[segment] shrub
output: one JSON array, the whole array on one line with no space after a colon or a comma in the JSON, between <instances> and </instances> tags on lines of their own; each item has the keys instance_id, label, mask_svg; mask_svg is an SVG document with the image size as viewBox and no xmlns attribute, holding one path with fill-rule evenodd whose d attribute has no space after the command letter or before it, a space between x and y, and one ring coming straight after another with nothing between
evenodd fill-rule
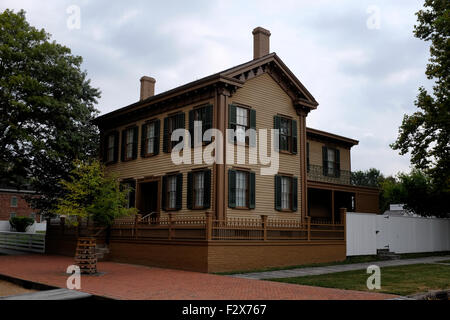
<instances>
[{"instance_id":1,"label":"shrub","mask_svg":"<svg viewBox=\"0 0 450 320\"><path fill-rule=\"evenodd\" d=\"M26 232L27 227L33 224L34 223L34 219L27 217L12 217L9 221L12 228L18 232Z\"/></svg>"}]
</instances>

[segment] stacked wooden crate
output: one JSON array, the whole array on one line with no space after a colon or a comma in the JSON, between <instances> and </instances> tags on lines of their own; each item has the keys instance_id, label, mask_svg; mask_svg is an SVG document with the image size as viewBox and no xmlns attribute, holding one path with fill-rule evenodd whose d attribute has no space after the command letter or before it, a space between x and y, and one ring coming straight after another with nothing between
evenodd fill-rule
<instances>
[{"instance_id":1,"label":"stacked wooden crate","mask_svg":"<svg viewBox=\"0 0 450 320\"><path fill-rule=\"evenodd\" d=\"M75 259L76 264L80 267L80 272L83 274L93 274L97 272L97 267L96 246L96 242L95 238L81 237L78 240Z\"/></svg>"}]
</instances>

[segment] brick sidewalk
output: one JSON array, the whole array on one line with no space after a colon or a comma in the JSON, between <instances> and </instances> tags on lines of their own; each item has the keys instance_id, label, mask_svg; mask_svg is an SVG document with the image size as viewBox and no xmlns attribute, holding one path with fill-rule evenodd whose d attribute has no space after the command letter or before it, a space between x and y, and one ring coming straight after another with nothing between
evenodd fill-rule
<instances>
[{"instance_id":1,"label":"brick sidewalk","mask_svg":"<svg viewBox=\"0 0 450 320\"><path fill-rule=\"evenodd\" d=\"M104 274L93 276L82 276L81 285L82 291L96 295L119 299L189 300L250 300L303 300L307 299L358 300L375 300L395 298L393 295L334 289L237 278L201 273L148 267L110 262L99 262L98 271ZM69 257L46 255L23 255L19 256L0 256L0 274L31 281L64 288L68 276L65 272L67 266L73 264L74 260Z\"/></svg>"}]
</instances>

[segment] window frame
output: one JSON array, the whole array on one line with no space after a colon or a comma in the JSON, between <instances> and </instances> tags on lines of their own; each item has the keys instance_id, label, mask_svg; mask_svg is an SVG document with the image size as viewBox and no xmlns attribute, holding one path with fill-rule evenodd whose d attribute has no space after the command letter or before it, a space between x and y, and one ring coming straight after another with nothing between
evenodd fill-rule
<instances>
[{"instance_id":1,"label":"window frame","mask_svg":"<svg viewBox=\"0 0 450 320\"><path fill-rule=\"evenodd\" d=\"M115 142L116 136L114 132L112 132L107 135L106 134L106 139L107 143L106 148L107 149L105 162L106 164L115 162L114 161L115 155L116 150L115 149L116 143ZM110 142L112 138L112 146L110 146ZM111 157L109 160L110 153L111 151Z\"/></svg>"},{"instance_id":2,"label":"window frame","mask_svg":"<svg viewBox=\"0 0 450 320\"><path fill-rule=\"evenodd\" d=\"M144 157L150 157L156 154L155 149L156 145L156 139L160 138L159 137L159 133L156 132L157 127L156 124L158 120L156 119L155 119L147 121L144 125L146 126L146 135L143 140L144 146ZM152 152L149 152L148 149L148 141L153 138L148 138L149 129L152 124L154 127L153 145L153 149Z\"/></svg>"},{"instance_id":3,"label":"window frame","mask_svg":"<svg viewBox=\"0 0 450 320\"><path fill-rule=\"evenodd\" d=\"M172 141L171 138L172 134L174 130L178 129L179 128L175 128L177 124L177 120L180 113L176 113L167 116L168 120L168 135L167 139L168 139L167 149L167 153L171 153L175 145L179 143L179 141Z\"/></svg>"},{"instance_id":4,"label":"window frame","mask_svg":"<svg viewBox=\"0 0 450 320\"><path fill-rule=\"evenodd\" d=\"M204 197L205 191L205 170L198 170L192 172L192 209L201 209L205 208L205 201ZM201 191L203 194L202 201L202 205L197 205L196 201L198 189L196 187L197 176L198 176L202 174L203 180L202 184L203 188Z\"/></svg>"},{"instance_id":5,"label":"window frame","mask_svg":"<svg viewBox=\"0 0 450 320\"><path fill-rule=\"evenodd\" d=\"M173 174L169 174L165 176L167 177L166 190L164 191L164 195L166 198L166 202L165 200L166 206L165 211L176 211L177 209L177 192L178 194L179 190L177 190L177 173ZM175 205L172 209L172 207L170 207L170 182L171 179L174 179L175 183L175 190L174 195L175 201Z\"/></svg>"},{"instance_id":6,"label":"window frame","mask_svg":"<svg viewBox=\"0 0 450 320\"><path fill-rule=\"evenodd\" d=\"M282 153L287 153L292 154L293 152L293 141L292 122L292 118L282 115L278 115L280 119L280 136L279 151ZM290 134L286 135L282 134L282 130L281 129L283 121L288 123L287 124L288 132ZM282 149L281 144L282 136L286 137L287 141L287 149Z\"/></svg>"},{"instance_id":7,"label":"window frame","mask_svg":"<svg viewBox=\"0 0 450 320\"><path fill-rule=\"evenodd\" d=\"M236 205L234 209L241 209L246 210L250 209L250 193L249 195L250 187L250 170L239 168L235 169L236 174L235 199ZM237 198L238 192L237 185L238 177L237 179L238 173L243 173L246 175L245 178L246 183L245 194L245 206L239 206L238 207L237 202L238 196Z\"/></svg>"},{"instance_id":8,"label":"window frame","mask_svg":"<svg viewBox=\"0 0 450 320\"><path fill-rule=\"evenodd\" d=\"M124 141L121 142L124 143L125 143L124 152L124 161L128 161L133 160L133 155L134 143L135 137L133 136L134 134L134 130L135 126L131 126L133 127L128 127L124 129L125 131L125 137ZM128 149L130 145L131 151L131 155L132 156L128 157ZM128 143L130 131L131 132L131 136L132 138L130 143L129 141Z\"/></svg>"},{"instance_id":9,"label":"window frame","mask_svg":"<svg viewBox=\"0 0 450 320\"><path fill-rule=\"evenodd\" d=\"M286 212L293 212L293 179L294 181L293 176L289 175L281 175L283 174L280 175L281 181L280 191L281 203L281 211ZM283 208L283 180L286 179L289 181L288 201L289 205L288 208Z\"/></svg>"},{"instance_id":10,"label":"window frame","mask_svg":"<svg viewBox=\"0 0 450 320\"><path fill-rule=\"evenodd\" d=\"M18 206L18 197L16 196L11 196L10 201L10 207L13 208L17 208ZM15 204L13 204L13 199L15 202Z\"/></svg>"},{"instance_id":11,"label":"window frame","mask_svg":"<svg viewBox=\"0 0 450 320\"><path fill-rule=\"evenodd\" d=\"M327 160L326 176L333 177L337 176L338 171L337 167L338 169L337 163L338 165L337 156L338 151L337 147L327 146L326 147L327 151L327 155L326 162ZM333 154L333 158L331 161L329 158L329 151L332 150ZM332 172L328 171L331 169L329 165L332 164Z\"/></svg>"}]
</instances>

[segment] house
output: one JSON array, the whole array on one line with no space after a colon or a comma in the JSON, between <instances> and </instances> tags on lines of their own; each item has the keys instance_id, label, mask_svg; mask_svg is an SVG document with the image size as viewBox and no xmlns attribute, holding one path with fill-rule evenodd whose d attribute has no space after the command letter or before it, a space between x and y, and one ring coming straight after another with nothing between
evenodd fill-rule
<instances>
[{"instance_id":1,"label":"house","mask_svg":"<svg viewBox=\"0 0 450 320\"><path fill-rule=\"evenodd\" d=\"M140 78L140 101L101 116L96 119L101 135L101 157L108 173L115 174L123 184L131 185L133 191L128 195L129 205L137 208L140 214L135 219L118 219L110 232L110 259L114 260L201 271L222 271L340 260L345 259L345 210L351 210L378 213L378 189L350 185L350 150L359 141L306 127L308 112L316 112L318 103L308 90L275 53L270 53L269 46L270 32L259 27L253 30L254 58L250 61L165 92L155 94L155 79L147 76ZM68 231L55 226L52 253L68 252L62 249L62 235L67 236ZM182 147L183 162L179 163L172 157L178 154ZM268 175L262 173L273 166L277 169ZM275 147L263 153L263 147ZM184 135L176 136L180 128ZM213 161L206 161L208 154ZM50 238L53 232L46 231ZM264 131L267 139L264 145Z\"/></svg>"},{"instance_id":2,"label":"house","mask_svg":"<svg viewBox=\"0 0 450 320\"><path fill-rule=\"evenodd\" d=\"M25 199L26 196L29 196L35 193L35 191L24 189L18 189L5 184L0 184L0 220L8 220L13 217L18 216L24 216L33 218L36 222L40 222L40 214L36 210L32 209L28 203Z\"/></svg>"}]
</instances>

